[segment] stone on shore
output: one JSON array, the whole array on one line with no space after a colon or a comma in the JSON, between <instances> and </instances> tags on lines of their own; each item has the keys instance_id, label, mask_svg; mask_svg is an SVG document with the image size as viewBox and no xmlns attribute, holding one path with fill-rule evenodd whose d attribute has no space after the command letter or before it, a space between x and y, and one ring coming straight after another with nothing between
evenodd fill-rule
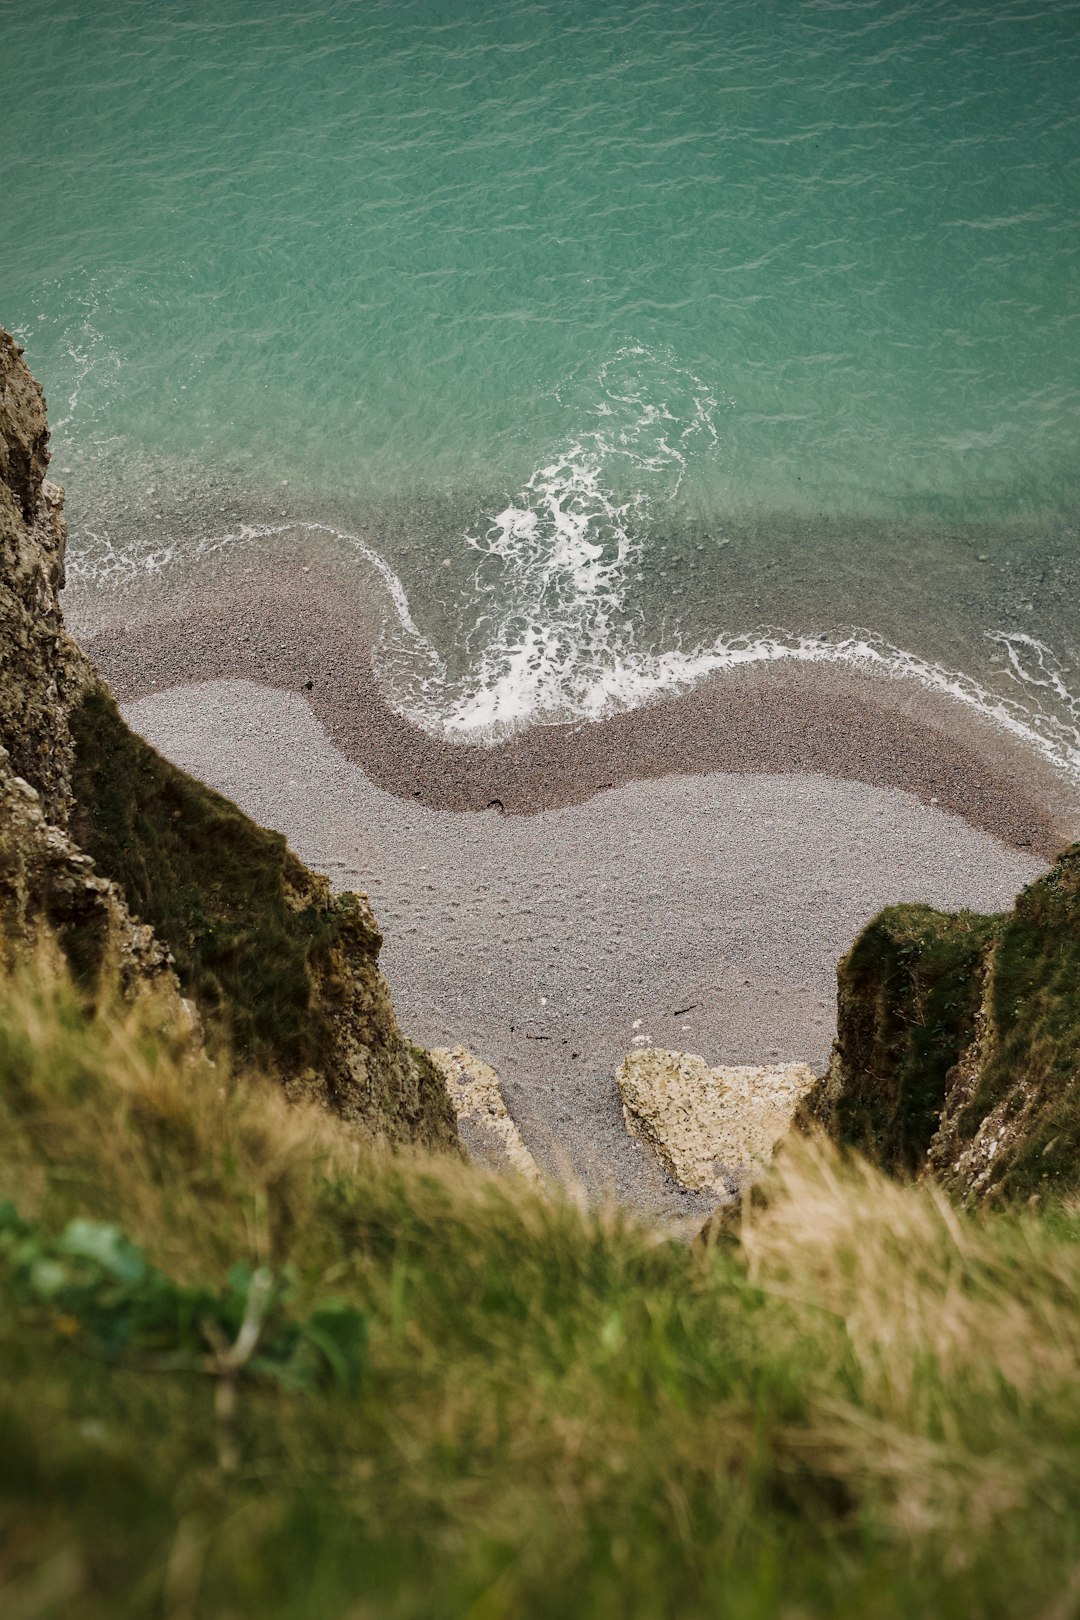
<instances>
[{"instance_id":1,"label":"stone on shore","mask_svg":"<svg viewBox=\"0 0 1080 1620\"><path fill-rule=\"evenodd\" d=\"M714 1192L721 1197L733 1196L748 1176L768 1165L777 1144L788 1130L799 1103L816 1079L806 1063L791 1063L769 1066L709 1066L701 1055L647 1048L627 1054L616 1075L628 1131L653 1148L667 1172L686 1189Z\"/></svg>"},{"instance_id":2,"label":"stone on shore","mask_svg":"<svg viewBox=\"0 0 1080 1620\"><path fill-rule=\"evenodd\" d=\"M429 1054L441 1073L456 1114L460 1136L471 1156L492 1168L515 1171L537 1184L544 1178L503 1101L499 1076L491 1067L461 1046L450 1049L434 1049Z\"/></svg>"}]
</instances>

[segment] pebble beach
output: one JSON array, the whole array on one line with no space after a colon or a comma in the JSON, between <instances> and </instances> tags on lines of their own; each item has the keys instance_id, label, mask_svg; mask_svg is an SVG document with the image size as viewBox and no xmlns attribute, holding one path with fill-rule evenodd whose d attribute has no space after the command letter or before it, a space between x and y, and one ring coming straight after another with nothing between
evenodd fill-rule
<instances>
[{"instance_id":1,"label":"pebble beach","mask_svg":"<svg viewBox=\"0 0 1080 1620\"><path fill-rule=\"evenodd\" d=\"M695 1214L711 1200L678 1188L648 1149L627 1134L614 1077L624 1053L645 1045L698 1053L710 1064L798 1063L823 1070L834 1031L835 964L860 929L883 905L904 901L988 911L1005 908L1079 825L1066 783L961 716L933 714L910 692L867 683L721 682L593 724L534 727L493 747L456 747L412 728L380 696L368 646L304 576L302 591L283 572L255 592L249 583L196 600L90 638L89 649L112 683L130 724L168 757L228 795L260 822L283 832L302 859L329 874L335 887L368 892L384 933L383 964L403 1026L425 1045L468 1048L499 1073L507 1106L529 1150L546 1172L650 1210Z\"/></svg>"}]
</instances>

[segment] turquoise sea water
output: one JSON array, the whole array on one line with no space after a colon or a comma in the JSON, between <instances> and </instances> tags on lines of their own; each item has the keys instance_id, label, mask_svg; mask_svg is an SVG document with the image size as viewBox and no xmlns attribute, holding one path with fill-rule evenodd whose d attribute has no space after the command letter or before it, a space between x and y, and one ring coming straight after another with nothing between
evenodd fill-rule
<instances>
[{"instance_id":1,"label":"turquoise sea water","mask_svg":"<svg viewBox=\"0 0 1080 1620\"><path fill-rule=\"evenodd\" d=\"M318 3L221 0L0 2L0 53L8 95L0 110L0 320L16 329L49 396L58 476L69 488L73 590L107 589L224 548L289 543L344 548L386 609L385 673L399 701L426 724L461 732L632 701L736 657L873 659L1012 717L1062 760L1080 759L1077 588L1080 487L1080 5L807 0Z\"/></svg>"}]
</instances>

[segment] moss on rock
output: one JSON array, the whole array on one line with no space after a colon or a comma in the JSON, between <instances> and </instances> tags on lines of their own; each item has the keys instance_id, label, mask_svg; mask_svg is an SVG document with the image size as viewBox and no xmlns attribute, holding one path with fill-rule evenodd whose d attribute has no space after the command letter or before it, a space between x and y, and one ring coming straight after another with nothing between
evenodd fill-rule
<instances>
[{"instance_id":1,"label":"moss on rock","mask_svg":"<svg viewBox=\"0 0 1080 1620\"><path fill-rule=\"evenodd\" d=\"M375 1137L436 1147L457 1147L454 1115L440 1071L399 1029L378 960L381 936L365 896L332 896L327 879L306 869L279 835L255 825L235 805L168 763L127 727L100 676L64 628L59 602L66 540L61 491L47 484L48 440L44 398L13 339L0 330L0 967L12 967L43 945L59 950L85 995L105 973L132 999L150 987L196 1027L179 994L194 1001L211 1045L230 1047L241 1060L277 1075L292 1095L316 1098Z\"/></svg>"},{"instance_id":2,"label":"moss on rock","mask_svg":"<svg viewBox=\"0 0 1080 1620\"><path fill-rule=\"evenodd\" d=\"M981 999L985 948L995 929L995 920L967 913L949 917L922 905L888 907L862 933L838 966L838 1032L829 1073L812 1103L814 1111L838 1141L857 1148L887 1169L912 1173L919 1168L937 1128L946 1096L948 1075L971 1038L972 1021Z\"/></svg>"},{"instance_id":3,"label":"moss on rock","mask_svg":"<svg viewBox=\"0 0 1080 1620\"><path fill-rule=\"evenodd\" d=\"M184 990L196 999L211 1030L230 1041L240 1059L289 1067L317 1061L326 1043L324 1020L311 1005L310 957L326 949L338 926L327 892L288 850L284 837L253 824L234 804L173 766L127 727L109 693L91 690L70 717L75 746L73 831L102 871L122 887L132 908L169 946ZM374 927L363 942L369 951L379 948Z\"/></svg>"},{"instance_id":4,"label":"moss on rock","mask_svg":"<svg viewBox=\"0 0 1080 1620\"><path fill-rule=\"evenodd\" d=\"M1013 911L1002 916L946 915L918 905L889 908L865 929L838 967L838 1033L830 1069L803 1111L843 1144L855 1147L892 1172L932 1175L960 1196L1013 1200L1080 1188L1080 845L1063 852L1049 873L1022 892Z\"/></svg>"},{"instance_id":5,"label":"moss on rock","mask_svg":"<svg viewBox=\"0 0 1080 1620\"><path fill-rule=\"evenodd\" d=\"M457 1138L453 1115L441 1076L426 1054L401 1037L377 960L382 938L365 896L332 894L327 880L304 867L280 834L258 826L228 800L170 763L128 728L109 693L99 686L88 691L70 718L75 747L73 831L102 872L121 887L131 908L169 946L182 988L201 1010L211 1045L225 1043L242 1062L278 1073L293 1089L321 1099L377 1136L448 1146Z\"/></svg>"}]
</instances>

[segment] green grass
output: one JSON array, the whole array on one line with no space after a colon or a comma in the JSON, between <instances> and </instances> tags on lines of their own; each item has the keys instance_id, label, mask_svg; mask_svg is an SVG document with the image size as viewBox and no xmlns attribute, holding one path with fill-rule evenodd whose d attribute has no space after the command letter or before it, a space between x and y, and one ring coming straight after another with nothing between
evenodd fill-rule
<instances>
[{"instance_id":1,"label":"green grass","mask_svg":"<svg viewBox=\"0 0 1080 1620\"><path fill-rule=\"evenodd\" d=\"M170 949L182 989L197 1004L211 1052L273 1074L379 1136L446 1149L456 1144L456 1126L443 1081L427 1053L409 1043L400 1030L377 962L382 937L364 897L331 893L328 881L304 867L280 835L252 823L235 805L171 764L128 729L108 692L92 688L71 718L75 747L73 832L103 874L122 886L129 908ZM81 988L93 994L102 946L81 927L60 940Z\"/></svg>"},{"instance_id":2,"label":"green grass","mask_svg":"<svg viewBox=\"0 0 1080 1620\"><path fill-rule=\"evenodd\" d=\"M547 1195L445 1159L381 1152L325 1113L286 1106L277 1088L190 1056L153 1027L152 1010L85 1012L74 990L37 978L0 990L0 1323L0 1610L7 1620L258 1617L262 1620L447 1620L451 1617L856 1617L1073 1615L1080 1600L1080 1226L1071 1210L979 1218L956 1213L936 1190L899 1185L815 1142L784 1154L764 1203L749 1210L740 1241L688 1247L614 1209L585 1212L569 1192ZM239 1366L228 1355L250 1311L258 1340Z\"/></svg>"},{"instance_id":3,"label":"green grass","mask_svg":"<svg viewBox=\"0 0 1080 1620\"><path fill-rule=\"evenodd\" d=\"M893 1173L913 1173L920 1167L938 1124L945 1097L948 1074L971 1039L982 993L987 949L999 931L998 920L970 913L942 914L922 905L888 907L862 932L838 968L838 1046L847 1083L837 1096L827 1125L835 1139L862 1152Z\"/></svg>"},{"instance_id":4,"label":"green grass","mask_svg":"<svg viewBox=\"0 0 1080 1620\"><path fill-rule=\"evenodd\" d=\"M971 1131L992 1107L1003 1101L1028 1115L1018 1140L1003 1154L996 1183L1002 1197L1020 1199L1063 1186L1080 1187L1080 846L1061 857L1047 876L1024 890L1006 921L993 966L990 1009L991 1037L979 1083L960 1125Z\"/></svg>"}]
</instances>

